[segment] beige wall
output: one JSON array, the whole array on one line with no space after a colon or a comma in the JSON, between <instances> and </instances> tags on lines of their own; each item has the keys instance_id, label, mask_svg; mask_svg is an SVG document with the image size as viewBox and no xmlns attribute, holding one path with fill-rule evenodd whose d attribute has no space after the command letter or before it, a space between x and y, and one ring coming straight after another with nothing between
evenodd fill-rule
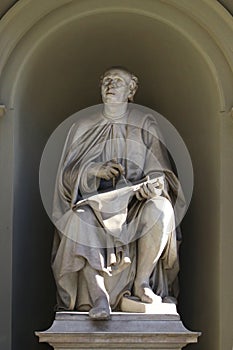
<instances>
[{"instance_id":1,"label":"beige wall","mask_svg":"<svg viewBox=\"0 0 233 350\"><path fill-rule=\"evenodd\" d=\"M33 337L33 331L47 328L52 319L55 290L49 264L53 228L44 211L40 198L38 184L38 171L41 154L47 139L56 126L75 111L100 102L98 87L99 76L106 67L116 64L126 66L139 76L141 86L134 102L154 108L171 121L183 138L189 150L193 162L195 181L193 201L183 223L183 243L181 249L181 269L180 278L181 288L179 308L183 321L189 329L204 332L198 345L189 345L186 349L227 350L231 345L231 324L232 316L227 313L232 291L229 279L231 262L231 251L230 244L232 235L230 221L228 188L231 178L227 175L231 158L232 122L227 111L232 102L232 72L222 52L205 30L178 9L159 2L145 2L143 6L149 12L124 10L125 2L113 4L123 7L113 11L106 1L98 2L105 10L79 17L75 15L82 11L94 8L94 2L79 2L80 8L70 4L55 11L32 27L14 49L4 68L1 80L1 95L9 110L1 126L3 130L14 134L14 152L9 149L10 165L14 162L14 202L5 194L8 205L14 207L13 234L13 341L14 349L31 347L41 349ZM2 163L3 176L8 185L12 184ZM10 143L7 137L3 142L5 148ZM135 8L141 6L140 1L135 1ZM223 63L216 68L215 60ZM8 224L13 221L8 217Z\"/></svg>"}]
</instances>

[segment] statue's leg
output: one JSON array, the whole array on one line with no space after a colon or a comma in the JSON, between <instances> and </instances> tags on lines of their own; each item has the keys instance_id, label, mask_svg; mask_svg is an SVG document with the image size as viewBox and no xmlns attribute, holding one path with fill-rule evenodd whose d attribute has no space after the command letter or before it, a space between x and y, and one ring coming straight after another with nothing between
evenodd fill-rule
<instances>
[{"instance_id":1,"label":"statue's leg","mask_svg":"<svg viewBox=\"0 0 233 350\"><path fill-rule=\"evenodd\" d=\"M152 303L153 301L157 301L161 302L161 297L154 294L149 285L149 278L164 250L168 241L168 238L174 228L174 218L173 209L169 201L163 197L156 198L148 201L145 206L142 213L140 226L141 228L142 235L138 242L137 265L137 270L134 285L134 294L140 298L144 302Z\"/></svg>"},{"instance_id":2,"label":"statue's leg","mask_svg":"<svg viewBox=\"0 0 233 350\"><path fill-rule=\"evenodd\" d=\"M109 300L109 296L105 287L104 281L104 277L97 271L90 266L88 262L87 261L84 269L83 272L87 282L90 296L93 303L93 307L89 312L89 316L94 319L105 319L109 318L111 309L110 310Z\"/></svg>"}]
</instances>

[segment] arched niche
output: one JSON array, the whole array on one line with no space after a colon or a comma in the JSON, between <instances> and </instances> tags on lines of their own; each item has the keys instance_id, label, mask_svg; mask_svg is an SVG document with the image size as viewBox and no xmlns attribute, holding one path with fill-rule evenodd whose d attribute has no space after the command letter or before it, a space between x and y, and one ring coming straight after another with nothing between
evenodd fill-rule
<instances>
[{"instance_id":1,"label":"arched niche","mask_svg":"<svg viewBox=\"0 0 233 350\"><path fill-rule=\"evenodd\" d=\"M180 1L101 1L72 1L68 0L35 2L22 0L6 15L0 27L1 87L1 101L6 105L7 113L1 121L1 146L3 179L1 185L5 206L1 213L3 220L3 231L7 246L2 255L2 260L10 262L6 270L10 273L12 263L12 281L7 279L9 294L4 296L6 301L5 308L12 307L12 334L8 331L14 349L22 347L42 348L33 336L33 331L48 327L52 320L55 289L49 265L53 228L46 215L40 199L38 183L38 173L40 158L47 139L57 125L75 111L100 102L98 87L99 76L106 67L116 64L126 66L140 77L140 88L135 102L153 108L170 120L182 136L188 148L193 162L195 181L194 194L192 203L183 223L184 240L181 249L181 267L180 280L181 288L179 309L185 325L192 330L201 330L203 335L195 349L219 350L219 344L230 345L230 338L223 324L230 322L230 316L222 311L228 306L224 299L224 286L228 286L227 275L227 263L230 255L223 256L223 249L229 240L228 231L229 219L226 215L227 197L223 195L229 180L225 175L228 164L231 124L229 111L232 105L233 87L231 53L227 39L232 32L229 15L221 6L210 1L198 0L194 2Z\"/></svg>"}]
</instances>

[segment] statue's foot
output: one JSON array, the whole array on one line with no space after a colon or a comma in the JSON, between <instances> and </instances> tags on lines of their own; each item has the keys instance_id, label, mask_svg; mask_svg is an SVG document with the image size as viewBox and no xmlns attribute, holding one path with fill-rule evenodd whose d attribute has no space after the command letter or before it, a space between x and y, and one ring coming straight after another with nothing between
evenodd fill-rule
<instances>
[{"instance_id":1,"label":"statue's foot","mask_svg":"<svg viewBox=\"0 0 233 350\"><path fill-rule=\"evenodd\" d=\"M92 319L101 320L108 319L110 316L111 309L110 308L108 300L106 297L101 297L97 299L93 308L89 311L89 315Z\"/></svg>"},{"instance_id":2,"label":"statue's foot","mask_svg":"<svg viewBox=\"0 0 233 350\"><path fill-rule=\"evenodd\" d=\"M141 301L147 303L160 303L162 302L162 298L154 293L150 287L148 286L150 285L143 284L137 287L135 285L134 290L134 295L140 298Z\"/></svg>"}]
</instances>

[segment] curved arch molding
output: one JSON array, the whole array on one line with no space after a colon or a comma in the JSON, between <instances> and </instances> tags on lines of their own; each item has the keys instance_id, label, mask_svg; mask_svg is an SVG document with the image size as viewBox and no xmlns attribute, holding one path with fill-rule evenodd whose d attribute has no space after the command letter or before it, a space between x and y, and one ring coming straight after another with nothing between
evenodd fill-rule
<instances>
[{"instance_id":1,"label":"curved arch molding","mask_svg":"<svg viewBox=\"0 0 233 350\"><path fill-rule=\"evenodd\" d=\"M8 110L13 105L18 80L22 70L28 59L37 46L49 35L65 24L72 20L96 14L117 12L137 14L159 21L171 26L188 40L199 52L205 60L211 72L215 82L219 98L219 112L230 112L233 102L233 47L232 49L233 25L232 18L220 4L211 0L197 0L193 1L179 0L157 0L153 2L149 0L142 1L138 0L128 1L121 0L113 1L101 0L97 2L93 0L78 1L68 0L41 0L37 2L30 0L19 0L7 13L0 22L0 64L1 102L5 104ZM17 56L17 70L12 83L2 82L2 73L8 68L12 54L16 55L21 42L31 31L37 26L35 39L23 54Z\"/></svg>"}]
</instances>

